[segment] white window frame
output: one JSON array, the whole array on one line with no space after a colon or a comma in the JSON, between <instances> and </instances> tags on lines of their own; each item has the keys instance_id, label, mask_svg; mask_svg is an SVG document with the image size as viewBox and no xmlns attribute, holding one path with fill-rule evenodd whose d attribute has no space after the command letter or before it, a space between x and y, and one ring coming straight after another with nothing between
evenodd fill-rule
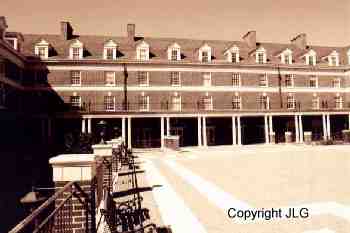
<instances>
[{"instance_id":1,"label":"white window frame","mask_svg":"<svg viewBox=\"0 0 350 233\"><path fill-rule=\"evenodd\" d=\"M106 71L104 72L105 84L107 86L116 86L116 73L113 71ZM110 84L107 79L110 78L114 81L111 82ZM110 75L112 76L109 76Z\"/></svg>"},{"instance_id":2,"label":"white window frame","mask_svg":"<svg viewBox=\"0 0 350 233\"><path fill-rule=\"evenodd\" d=\"M103 59L108 60L116 60L117 50L117 45L113 40L109 40L104 44ZM112 50L112 58L108 58L108 50L112 49L110 50Z\"/></svg>"},{"instance_id":3,"label":"white window frame","mask_svg":"<svg viewBox=\"0 0 350 233\"><path fill-rule=\"evenodd\" d=\"M173 61L180 61L181 59L181 48L177 43L173 43L172 45L168 47L168 60ZM173 55L173 51L176 51L177 55L176 53L176 59L172 59L174 58Z\"/></svg>"},{"instance_id":4,"label":"white window frame","mask_svg":"<svg viewBox=\"0 0 350 233\"><path fill-rule=\"evenodd\" d=\"M70 59L76 60L79 59L83 59L83 43L76 39L70 46ZM77 57L76 57L74 53L74 49L78 49L78 53L79 53Z\"/></svg>"},{"instance_id":5,"label":"white window frame","mask_svg":"<svg viewBox=\"0 0 350 233\"><path fill-rule=\"evenodd\" d=\"M149 104L150 100L149 96L144 94L143 92L139 97L138 108L139 106L139 111L149 111Z\"/></svg>"},{"instance_id":6,"label":"white window frame","mask_svg":"<svg viewBox=\"0 0 350 233\"><path fill-rule=\"evenodd\" d=\"M142 41L136 48L136 53L137 57L136 55L137 60L144 61L148 61L149 59L149 44L144 41Z\"/></svg>"},{"instance_id":7,"label":"white window frame","mask_svg":"<svg viewBox=\"0 0 350 233\"><path fill-rule=\"evenodd\" d=\"M170 74L170 82L171 86L176 87L180 87L181 85L181 77L180 72L176 71L171 71Z\"/></svg>"},{"instance_id":8,"label":"white window frame","mask_svg":"<svg viewBox=\"0 0 350 233\"><path fill-rule=\"evenodd\" d=\"M200 62L204 62L207 63L211 62L212 50L212 49L209 45L205 44L199 48L199 56L198 58ZM203 52L207 52L208 56L208 60L206 61L203 60Z\"/></svg>"},{"instance_id":9,"label":"white window frame","mask_svg":"<svg viewBox=\"0 0 350 233\"><path fill-rule=\"evenodd\" d=\"M232 99L232 109L235 110L241 110L242 108L242 100L241 96L237 93L236 92Z\"/></svg>"},{"instance_id":10,"label":"white window frame","mask_svg":"<svg viewBox=\"0 0 350 233\"><path fill-rule=\"evenodd\" d=\"M240 49L235 45L233 46L225 52L226 56L228 62L233 63L239 63L240 61Z\"/></svg>"},{"instance_id":11,"label":"white window frame","mask_svg":"<svg viewBox=\"0 0 350 233\"><path fill-rule=\"evenodd\" d=\"M16 38L5 37L5 41L9 44L10 44L11 48L12 47L16 50L18 50L18 39ZM12 43L8 41L13 41L13 44L11 44ZM0 37L2 36L1 34Z\"/></svg>"},{"instance_id":12,"label":"white window frame","mask_svg":"<svg viewBox=\"0 0 350 233\"><path fill-rule=\"evenodd\" d=\"M137 74L138 83L140 87L148 87L149 85L149 72L145 71L138 71ZM141 75L142 73L142 78L144 78L143 74L146 74L145 79L146 77L146 82L144 83L145 82L141 82Z\"/></svg>"},{"instance_id":13,"label":"white window frame","mask_svg":"<svg viewBox=\"0 0 350 233\"><path fill-rule=\"evenodd\" d=\"M203 86L208 87L212 86L212 77L210 72L203 72L202 74Z\"/></svg>"},{"instance_id":14,"label":"white window frame","mask_svg":"<svg viewBox=\"0 0 350 233\"><path fill-rule=\"evenodd\" d=\"M294 86L294 75L292 74L286 74L285 77L285 87L289 88L293 88ZM286 84L290 83L290 85L288 85ZM289 78L289 82L288 81Z\"/></svg>"},{"instance_id":15,"label":"white window frame","mask_svg":"<svg viewBox=\"0 0 350 233\"><path fill-rule=\"evenodd\" d=\"M284 64L290 64L294 63L291 61L293 61L292 58L293 60L292 52L293 54L292 50L288 49L284 50L281 54L281 63Z\"/></svg>"},{"instance_id":16,"label":"white window frame","mask_svg":"<svg viewBox=\"0 0 350 233\"><path fill-rule=\"evenodd\" d=\"M339 77L337 77L333 79L332 82L332 87L335 88L341 88L341 78Z\"/></svg>"},{"instance_id":17,"label":"white window frame","mask_svg":"<svg viewBox=\"0 0 350 233\"><path fill-rule=\"evenodd\" d=\"M81 86L82 80L81 75L81 71L73 70L71 72L70 70L71 86ZM76 79L79 78L79 83L72 80ZM73 75L75 74L80 74L78 75Z\"/></svg>"},{"instance_id":18,"label":"white window frame","mask_svg":"<svg viewBox=\"0 0 350 233\"><path fill-rule=\"evenodd\" d=\"M291 110L296 108L296 100L293 94L288 94L287 97L287 109Z\"/></svg>"},{"instance_id":19,"label":"white window frame","mask_svg":"<svg viewBox=\"0 0 350 233\"><path fill-rule=\"evenodd\" d=\"M334 50L332 53L327 56L328 61L328 65L331 66L339 66L339 54L338 52Z\"/></svg>"},{"instance_id":20,"label":"white window frame","mask_svg":"<svg viewBox=\"0 0 350 233\"><path fill-rule=\"evenodd\" d=\"M232 76L232 86L235 87L241 87L241 74L239 73L233 73ZM238 79L238 84L237 82Z\"/></svg>"},{"instance_id":21,"label":"white window frame","mask_svg":"<svg viewBox=\"0 0 350 233\"><path fill-rule=\"evenodd\" d=\"M318 77L316 75L312 75L311 77L310 75L309 82L309 88L318 88L319 84L318 86L319 83L318 82ZM315 86L313 86L311 85L312 81L315 81Z\"/></svg>"},{"instance_id":22,"label":"white window frame","mask_svg":"<svg viewBox=\"0 0 350 233\"><path fill-rule=\"evenodd\" d=\"M317 55L315 51L314 50L310 50L306 55L305 53L305 61L306 65L312 66L316 66L317 62L317 58L316 54ZM312 57L312 63L310 60Z\"/></svg>"},{"instance_id":23,"label":"white window frame","mask_svg":"<svg viewBox=\"0 0 350 233\"><path fill-rule=\"evenodd\" d=\"M182 100L181 96L178 95L178 93L175 93L174 96L171 97L171 111L181 111L182 109Z\"/></svg>"},{"instance_id":24,"label":"white window frame","mask_svg":"<svg viewBox=\"0 0 350 233\"><path fill-rule=\"evenodd\" d=\"M268 87L269 85L268 79L268 75L266 74L260 74L259 77L259 87ZM264 81L263 79L264 77Z\"/></svg>"},{"instance_id":25,"label":"white window frame","mask_svg":"<svg viewBox=\"0 0 350 233\"><path fill-rule=\"evenodd\" d=\"M82 104L81 105L82 100L81 102L81 96L79 96L74 93L73 96L70 96L70 103L71 107L74 107L81 108ZM77 99L79 101L74 102L76 101L72 101L73 99Z\"/></svg>"},{"instance_id":26,"label":"white window frame","mask_svg":"<svg viewBox=\"0 0 350 233\"><path fill-rule=\"evenodd\" d=\"M335 108L338 109L343 109L343 98L338 92L337 95L335 97Z\"/></svg>"},{"instance_id":27,"label":"white window frame","mask_svg":"<svg viewBox=\"0 0 350 233\"><path fill-rule=\"evenodd\" d=\"M208 111L209 111L213 110L213 100L212 96L209 96L207 92L206 97L205 95L202 99L203 106L203 110Z\"/></svg>"},{"instance_id":28,"label":"white window frame","mask_svg":"<svg viewBox=\"0 0 350 233\"><path fill-rule=\"evenodd\" d=\"M46 42L43 38L40 42L35 45L35 55L39 56L40 58L44 60L44 59L48 59L49 53L49 44L50 43ZM43 48L44 52L44 53L41 57L40 52Z\"/></svg>"},{"instance_id":29,"label":"white window frame","mask_svg":"<svg viewBox=\"0 0 350 233\"><path fill-rule=\"evenodd\" d=\"M266 64L267 62L267 57L266 50L262 47L258 49L257 49L255 53L256 63L259 64ZM262 57L261 56L262 60L260 60L260 54Z\"/></svg>"},{"instance_id":30,"label":"white window frame","mask_svg":"<svg viewBox=\"0 0 350 233\"><path fill-rule=\"evenodd\" d=\"M315 110L319 110L320 108L320 99L317 95L313 95L312 102L312 109Z\"/></svg>"},{"instance_id":31,"label":"white window frame","mask_svg":"<svg viewBox=\"0 0 350 233\"><path fill-rule=\"evenodd\" d=\"M116 101L115 96L112 96L109 92L107 96L104 96L104 110L110 112L114 112L116 110L115 101Z\"/></svg>"},{"instance_id":32,"label":"white window frame","mask_svg":"<svg viewBox=\"0 0 350 233\"><path fill-rule=\"evenodd\" d=\"M269 96L266 95L266 93L264 93L260 95L258 100L259 108L262 110L269 110L270 108L270 101ZM266 100L266 104L265 102Z\"/></svg>"}]
</instances>

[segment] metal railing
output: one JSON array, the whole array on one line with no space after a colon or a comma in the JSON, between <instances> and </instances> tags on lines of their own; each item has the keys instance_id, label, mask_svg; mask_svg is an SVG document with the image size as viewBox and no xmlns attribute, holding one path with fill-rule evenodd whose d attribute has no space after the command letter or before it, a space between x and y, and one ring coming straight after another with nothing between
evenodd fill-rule
<instances>
[{"instance_id":1,"label":"metal railing","mask_svg":"<svg viewBox=\"0 0 350 233\"><path fill-rule=\"evenodd\" d=\"M51 232L68 233L72 232L74 222L73 221L73 202L77 200L83 207L86 216L84 225L90 230L86 232L95 232L95 217L94 210L95 206L91 197L83 191L81 187L74 181L68 183L47 200L27 217L12 229L8 233L30 233L28 232L38 233Z\"/></svg>"},{"instance_id":2,"label":"metal railing","mask_svg":"<svg viewBox=\"0 0 350 233\"><path fill-rule=\"evenodd\" d=\"M116 113L114 112L123 113L136 112L140 113L155 112L186 113L217 112L277 112L281 111L286 112L298 112L305 111L309 112L328 111L350 111L350 102L344 102L341 107L336 105L335 102L327 101L320 101L319 106L314 106L312 102L295 102L295 105L284 103L282 106L278 103L271 101L268 106L266 104L252 101L242 101L240 107L237 108L237 104L228 102L214 102L211 106L207 106L200 101L192 102L183 102L176 106L173 105L167 101L161 102L150 102L146 107L136 102L129 102L126 104L122 103L116 103L112 105L108 105L100 102L84 102L81 107L71 107L70 111L77 111L87 113Z\"/></svg>"}]
</instances>

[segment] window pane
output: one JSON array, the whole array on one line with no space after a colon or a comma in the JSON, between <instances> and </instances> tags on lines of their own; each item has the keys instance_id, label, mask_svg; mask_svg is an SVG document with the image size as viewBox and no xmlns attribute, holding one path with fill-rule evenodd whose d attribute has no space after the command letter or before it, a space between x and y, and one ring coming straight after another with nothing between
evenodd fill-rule
<instances>
[{"instance_id":1,"label":"window pane","mask_svg":"<svg viewBox=\"0 0 350 233\"><path fill-rule=\"evenodd\" d=\"M81 75L80 71L71 71L71 84L74 85L80 85L81 83Z\"/></svg>"}]
</instances>

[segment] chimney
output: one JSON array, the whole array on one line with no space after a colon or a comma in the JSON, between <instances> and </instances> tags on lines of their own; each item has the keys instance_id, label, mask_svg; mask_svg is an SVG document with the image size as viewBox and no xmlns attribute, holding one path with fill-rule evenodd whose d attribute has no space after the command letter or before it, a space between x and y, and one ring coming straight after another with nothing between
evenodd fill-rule
<instances>
[{"instance_id":1,"label":"chimney","mask_svg":"<svg viewBox=\"0 0 350 233\"><path fill-rule=\"evenodd\" d=\"M0 16L0 40L5 40L5 36L6 30L8 26L6 22L6 18L4 16Z\"/></svg>"},{"instance_id":2,"label":"chimney","mask_svg":"<svg viewBox=\"0 0 350 233\"><path fill-rule=\"evenodd\" d=\"M72 38L73 34L73 29L70 24L69 22L63 22L59 23L61 24L61 36L63 40L68 40Z\"/></svg>"},{"instance_id":3,"label":"chimney","mask_svg":"<svg viewBox=\"0 0 350 233\"><path fill-rule=\"evenodd\" d=\"M129 42L134 42L135 34L135 24L127 24L127 37Z\"/></svg>"},{"instance_id":4,"label":"chimney","mask_svg":"<svg viewBox=\"0 0 350 233\"><path fill-rule=\"evenodd\" d=\"M293 45L299 48L300 49L305 49L307 46L307 35L305 33L301 33L303 34L300 34L291 40L292 45Z\"/></svg>"},{"instance_id":5,"label":"chimney","mask_svg":"<svg viewBox=\"0 0 350 233\"><path fill-rule=\"evenodd\" d=\"M256 41L257 43L256 36L256 31L250 31L244 35L243 38L243 39L247 44L250 48L255 49L256 47Z\"/></svg>"}]
</instances>

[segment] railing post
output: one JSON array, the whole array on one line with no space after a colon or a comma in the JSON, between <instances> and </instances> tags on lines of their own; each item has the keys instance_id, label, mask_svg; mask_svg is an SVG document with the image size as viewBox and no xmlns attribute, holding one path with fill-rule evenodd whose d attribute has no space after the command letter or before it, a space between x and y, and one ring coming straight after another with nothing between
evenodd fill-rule
<instances>
[{"instance_id":1,"label":"railing post","mask_svg":"<svg viewBox=\"0 0 350 233\"><path fill-rule=\"evenodd\" d=\"M69 193L74 193L71 201L66 203L62 216L55 216L55 228L56 232L64 232L81 233L83 232L96 233L96 222L95 209L102 197L102 192L101 185L99 181L101 177L100 170L100 163L96 159L94 154L66 154L53 157L49 161L53 168L53 180L55 184L55 187L59 189L64 187L69 182L74 181L79 185L79 189L73 186L72 187L70 192L64 192L63 195L55 200L56 208ZM95 192L98 195L95 197Z\"/></svg>"}]
</instances>

